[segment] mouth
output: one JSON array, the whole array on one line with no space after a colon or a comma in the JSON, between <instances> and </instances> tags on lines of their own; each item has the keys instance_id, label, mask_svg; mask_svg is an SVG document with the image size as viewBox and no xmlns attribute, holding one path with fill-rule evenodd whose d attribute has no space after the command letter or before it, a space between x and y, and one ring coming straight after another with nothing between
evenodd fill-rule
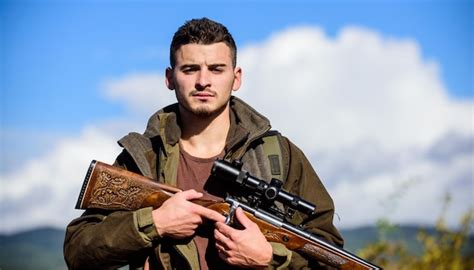
<instances>
[{"instance_id":1,"label":"mouth","mask_svg":"<svg viewBox=\"0 0 474 270\"><path fill-rule=\"evenodd\" d=\"M207 100L214 97L216 95L213 93L209 92L193 91L195 92L191 93L191 96L196 98L200 100Z\"/></svg>"}]
</instances>

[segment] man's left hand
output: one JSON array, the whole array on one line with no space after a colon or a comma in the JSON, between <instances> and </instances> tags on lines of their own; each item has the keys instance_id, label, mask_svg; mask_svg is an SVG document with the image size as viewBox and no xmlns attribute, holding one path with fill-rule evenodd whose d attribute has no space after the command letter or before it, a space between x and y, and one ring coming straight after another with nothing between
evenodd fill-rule
<instances>
[{"instance_id":1,"label":"man's left hand","mask_svg":"<svg viewBox=\"0 0 474 270\"><path fill-rule=\"evenodd\" d=\"M244 228L243 230L235 229L221 222L216 222L214 234L216 241L216 245L220 258L232 265L255 268L264 268L270 264L272 257L272 247L261 232L258 226L247 217L241 208L237 208L235 215L238 221Z\"/></svg>"}]
</instances>

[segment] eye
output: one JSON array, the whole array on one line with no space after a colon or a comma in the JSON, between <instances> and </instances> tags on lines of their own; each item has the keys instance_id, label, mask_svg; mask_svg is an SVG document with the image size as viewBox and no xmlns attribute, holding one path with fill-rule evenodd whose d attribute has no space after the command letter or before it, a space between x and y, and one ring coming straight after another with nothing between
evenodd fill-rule
<instances>
[{"instance_id":1,"label":"eye","mask_svg":"<svg viewBox=\"0 0 474 270\"><path fill-rule=\"evenodd\" d=\"M217 66L215 67L210 67L209 69L212 73L217 74L222 73L224 71L223 67Z\"/></svg>"},{"instance_id":2,"label":"eye","mask_svg":"<svg viewBox=\"0 0 474 270\"><path fill-rule=\"evenodd\" d=\"M191 74L197 71L198 69L199 71L199 67L195 66L183 66L180 70L185 74Z\"/></svg>"},{"instance_id":3,"label":"eye","mask_svg":"<svg viewBox=\"0 0 474 270\"><path fill-rule=\"evenodd\" d=\"M186 68L182 70L184 72L182 73L189 74L190 74L196 71L196 69L194 68Z\"/></svg>"}]
</instances>

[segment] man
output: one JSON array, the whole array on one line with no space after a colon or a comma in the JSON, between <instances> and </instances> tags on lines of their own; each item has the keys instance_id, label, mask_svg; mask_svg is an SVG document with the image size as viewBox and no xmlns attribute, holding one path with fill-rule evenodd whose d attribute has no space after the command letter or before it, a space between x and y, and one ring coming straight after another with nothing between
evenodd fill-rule
<instances>
[{"instance_id":1,"label":"man","mask_svg":"<svg viewBox=\"0 0 474 270\"><path fill-rule=\"evenodd\" d=\"M115 268L129 264L130 268L169 269L193 269L274 268L278 269L316 267L316 262L309 261L281 244L268 242L255 224L247 218L240 208L236 211L236 218L243 228L232 228L224 223L225 217L211 210L190 201L200 198L220 198L231 192L224 183L210 179L210 172L214 159L241 160L243 167L253 175L267 179L271 178L265 155L264 140L265 136L277 136L281 149L285 189L317 205L317 213L310 217L296 214L295 221L303 222L306 229L337 245L342 245L342 238L332 224L334 208L331 198L302 152L285 137L278 135L269 135L270 122L242 101L232 96L232 91L237 91L241 85L242 71L236 64L236 47L233 38L224 26L207 18L190 20L179 28L172 40L170 52L170 67L166 71L166 86L174 91L178 102L159 111L151 117L144 134L131 133L118 142L125 149L117 158L116 165L178 187L184 191L174 195L158 209L146 208L135 211L87 211L68 226L64 249L66 261L70 269L100 269Z\"/></svg>"}]
</instances>

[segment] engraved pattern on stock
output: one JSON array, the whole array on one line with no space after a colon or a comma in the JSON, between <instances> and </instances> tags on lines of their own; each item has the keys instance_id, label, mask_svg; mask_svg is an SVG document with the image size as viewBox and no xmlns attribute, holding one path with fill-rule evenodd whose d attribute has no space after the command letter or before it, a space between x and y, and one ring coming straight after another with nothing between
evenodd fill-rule
<instances>
[{"instance_id":1,"label":"engraved pattern on stock","mask_svg":"<svg viewBox=\"0 0 474 270\"><path fill-rule=\"evenodd\" d=\"M141 187L140 183L133 181L126 177L120 176L115 176L108 172L104 171L100 171L97 183L90 202L90 207L95 208L123 209L132 210L139 208L142 201L151 193Z\"/></svg>"}]
</instances>

